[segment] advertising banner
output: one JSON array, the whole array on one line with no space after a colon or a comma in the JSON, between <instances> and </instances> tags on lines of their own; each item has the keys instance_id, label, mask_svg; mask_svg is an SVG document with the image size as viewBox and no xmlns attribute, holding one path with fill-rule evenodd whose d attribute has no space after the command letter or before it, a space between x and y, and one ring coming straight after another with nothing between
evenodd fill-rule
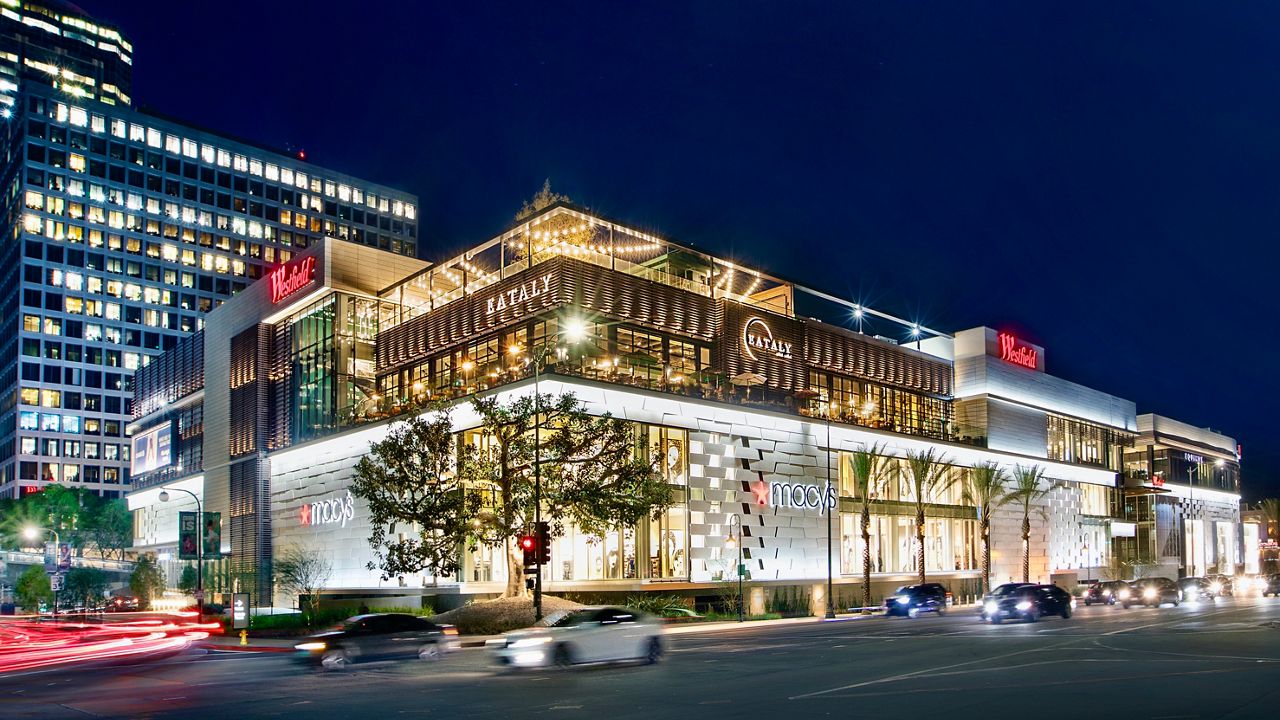
<instances>
[{"instance_id":1,"label":"advertising banner","mask_svg":"<svg viewBox=\"0 0 1280 720\"><path fill-rule=\"evenodd\" d=\"M199 558L200 529L197 512L179 512L179 559L186 560L195 560Z\"/></svg>"},{"instance_id":2,"label":"advertising banner","mask_svg":"<svg viewBox=\"0 0 1280 720\"><path fill-rule=\"evenodd\" d=\"M171 421L133 436L131 440L131 476L138 476L171 465L173 461L173 447L174 425Z\"/></svg>"},{"instance_id":3,"label":"advertising banner","mask_svg":"<svg viewBox=\"0 0 1280 720\"><path fill-rule=\"evenodd\" d=\"M50 541L45 543L44 548L44 557L43 561L45 573L52 575L57 572L57 549L56 544Z\"/></svg>"},{"instance_id":4,"label":"advertising banner","mask_svg":"<svg viewBox=\"0 0 1280 720\"><path fill-rule=\"evenodd\" d=\"M65 543L59 545L58 554L57 568L59 572L65 572L69 570L71 566L71 546Z\"/></svg>"},{"instance_id":5,"label":"advertising banner","mask_svg":"<svg viewBox=\"0 0 1280 720\"><path fill-rule=\"evenodd\" d=\"M221 556L221 512L204 512L202 537L203 541L203 556L207 558L216 558Z\"/></svg>"}]
</instances>

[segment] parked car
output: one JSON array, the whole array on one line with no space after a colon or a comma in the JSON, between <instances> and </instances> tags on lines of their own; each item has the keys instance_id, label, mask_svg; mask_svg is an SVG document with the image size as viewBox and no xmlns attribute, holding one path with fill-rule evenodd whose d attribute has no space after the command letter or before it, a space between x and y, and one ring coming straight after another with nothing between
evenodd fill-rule
<instances>
[{"instance_id":1,"label":"parked car","mask_svg":"<svg viewBox=\"0 0 1280 720\"><path fill-rule=\"evenodd\" d=\"M1176 584L1181 592L1181 600L1189 602L1204 600L1213 601L1218 597L1218 592L1214 589L1222 587L1205 578L1193 577L1179 579Z\"/></svg>"},{"instance_id":2,"label":"parked car","mask_svg":"<svg viewBox=\"0 0 1280 720\"><path fill-rule=\"evenodd\" d=\"M1280 574L1272 574L1266 578L1266 584L1263 588L1262 592L1263 598L1272 595L1280 598Z\"/></svg>"},{"instance_id":3,"label":"parked car","mask_svg":"<svg viewBox=\"0 0 1280 720\"><path fill-rule=\"evenodd\" d=\"M901 586L889 597L885 599L885 618L897 615L913 618L924 612L934 612L940 615L945 615L952 594L942 585L935 583Z\"/></svg>"},{"instance_id":4,"label":"parked car","mask_svg":"<svg viewBox=\"0 0 1280 720\"><path fill-rule=\"evenodd\" d=\"M1150 607L1158 607L1163 604L1170 603L1177 606L1181 600L1182 594L1177 584L1168 578L1157 577L1139 579L1130 584L1128 591L1121 591L1121 602L1123 607L1127 609L1132 605L1139 604Z\"/></svg>"},{"instance_id":5,"label":"parked car","mask_svg":"<svg viewBox=\"0 0 1280 720\"><path fill-rule=\"evenodd\" d=\"M633 610L617 607L592 607L567 612L551 620L546 626L510 633L500 640L490 641L487 645L497 663L510 668L567 667L578 664L638 660L651 664L659 661L665 651L660 621Z\"/></svg>"},{"instance_id":6,"label":"parked car","mask_svg":"<svg viewBox=\"0 0 1280 720\"><path fill-rule=\"evenodd\" d=\"M1075 601L1068 592L1054 585L1042 585L1027 583L1009 583L996 587L985 597L980 610L980 618L995 625L1006 619L1021 619L1031 623L1046 615L1058 615L1065 619L1070 619Z\"/></svg>"},{"instance_id":7,"label":"parked car","mask_svg":"<svg viewBox=\"0 0 1280 720\"><path fill-rule=\"evenodd\" d=\"M428 661L437 660L446 653L458 649L457 630L453 626L435 623L425 618L412 615L391 613L358 615L350 618L334 629L309 636L294 646L300 660L332 670L341 670L356 662L415 657Z\"/></svg>"},{"instance_id":8,"label":"parked car","mask_svg":"<svg viewBox=\"0 0 1280 720\"><path fill-rule=\"evenodd\" d=\"M1082 595L1082 599L1085 605L1100 604L1114 605L1118 600L1118 593L1129 586L1126 581L1111 581L1096 582L1089 586Z\"/></svg>"}]
</instances>

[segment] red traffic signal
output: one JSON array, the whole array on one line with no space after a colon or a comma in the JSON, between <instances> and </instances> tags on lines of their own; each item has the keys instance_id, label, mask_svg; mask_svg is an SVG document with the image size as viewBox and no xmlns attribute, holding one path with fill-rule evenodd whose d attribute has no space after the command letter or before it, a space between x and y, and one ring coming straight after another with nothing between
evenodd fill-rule
<instances>
[{"instance_id":1,"label":"red traffic signal","mask_svg":"<svg viewBox=\"0 0 1280 720\"><path fill-rule=\"evenodd\" d=\"M531 535L525 535L520 538L519 542L523 557L523 564L525 567L525 574L536 572L537 558L537 540L535 536Z\"/></svg>"}]
</instances>

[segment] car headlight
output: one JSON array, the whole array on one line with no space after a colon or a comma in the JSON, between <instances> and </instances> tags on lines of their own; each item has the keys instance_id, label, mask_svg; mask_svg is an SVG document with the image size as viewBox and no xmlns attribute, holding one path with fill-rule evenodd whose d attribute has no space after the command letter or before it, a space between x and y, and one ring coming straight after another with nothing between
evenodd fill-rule
<instances>
[{"instance_id":1,"label":"car headlight","mask_svg":"<svg viewBox=\"0 0 1280 720\"><path fill-rule=\"evenodd\" d=\"M1152 599L1157 596L1157 592L1155 588L1150 587L1143 590L1143 597L1146 599Z\"/></svg>"},{"instance_id":2,"label":"car headlight","mask_svg":"<svg viewBox=\"0 0 1280 720\"><path fill-rule=\"evenodd\" d=\"M998 603L994 601L987 601L984 605L984 610L989 614L995 614L998 610Z\"/></svg>"},{"instance_id":3,"label":"car headlight","mask_svg":"<svg viewBox=\"0 0 1280 720\"><path fill-rule=\"evenodd\" d=\"M326 647L326 643L322 642L307 642L295 645L295 649L301 651L307 651L307 652L324 650Z\"/></svg>"},{"instance_id":4,"label":"car headlight","mask_svg":"<svg viewBox=\"0 0 1280 720\"><path fill-rule=\"evenodd\" d=\"M1121 589L1118 596L1122 599L1127 599L1131 596L1131 591L1127 589Z\"/></svg>"},{"instance_id":5,"label":"car headlight","mask_svg":"<svg viewBox=\"0 0 1280 720\"><path fill-rule=\"evenodd\" d=\"M1109 589L1105 589L1102 593L1105 596L1110 596L1113 592Z\"/></svg>"},{"instance_id":6,"label":"car headlight","mask_svg":"<svg viewBox=\"0 0 1280 720\"><path fill-rule=\"evenodd\" d=\"M1222 584L1219 582L1214 582L1210 584L1210 591L1216 594L1222 592L1223 588Z\"/></svg>"},{"instance_id":7,"label":"car headlight","mask_svg":"<svg viewBox=\"0 0 1280 720\"><path fill-rule=\"evenodd\" d=\"M538 636L540 637L523 638L513 642L508 646L511 648L519 648L532 647L546 644L551 642L551 638L546 636Z\"/></svg>"},{"instance_id":8,"label":"car headlight","mask_svg":"<svg viewBox=\"0 0 1280 720\"><path fill-rule=\"evenodd\" d=\"M1033 603L1024 600L1017 603L1015 607L1021 611L1025 611L1031 609Z\"/></svg>"},{"instance_id":9,"label":"car headlight","mask_svg":"<svg viewBox=\"0 0 1280 720\"><path fill-rule=\"evenodd\" d=\"M907 596L897 596L895 599L898 604L906 605L910 602L910 598Z\"/></svg>"}]
</instances>

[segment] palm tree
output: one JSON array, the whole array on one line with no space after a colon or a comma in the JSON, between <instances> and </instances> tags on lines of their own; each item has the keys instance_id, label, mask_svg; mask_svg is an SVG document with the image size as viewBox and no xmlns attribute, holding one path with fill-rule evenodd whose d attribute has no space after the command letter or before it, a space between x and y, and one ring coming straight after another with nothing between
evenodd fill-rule
<instances>
[{"instance_id":1,"label":"palm tree","mask_svg":"<svg viewBox=\"0 0 1280 720\"><path fill-rule=\"evenodd\" d=\"M1027 467L1017 465L1013 474L1013 487L1009 494L1011 500L1022 506L1022 534L1023 546L1022 569L1022 582L1029 582L1029 560L1030 516L1034 504L1049 493L1050 488L1041 486L1041 482L1044 478L1044 470L1038 465ZM1045 516L1044 511L1040 510L1040 515Z\"/></svg>"},{"instance_id":2,"label":"palm tree","mask_svg":"<svg viewBox=\"0 0 1280 720\"><path fill-rule=\"evenodd\" d=\"M852 454L853 492L861 501L861 530L863 542L863 589L862 614L870 614L871 595L870 582L871 566L870 543L870 514L869 505L872 495L879 491L885 482L891 467L892 460L883 454L883 446L878 443L868 447L864 444Z\"/></svg>"},{"instance_id":3,"label":"palm tree","mask_svg":"<svg viewBox=\"0 0 1280 720\"><path fill-rule=\"evenodd\" d=\"M924 451L907 451L907 467L913 487L916 510L917 556L916 558L920 584L925 583L925 513L926 497L936 497L954 484L956 477L951 473L944 456L936 453L932 447Z\"/></svg>"},{"instance_id":4,"label":"palm tree","mask_svg":"<svg viewBox=\"0 0 1280 720\"><path fill-rule=\"evenodd\" d=\"M990 534L991 514L997 509L1014 499L1007 487L1008 473L996 463L988 461L974 466L970 474L970 482L965 485L962 492L963 502L976 508L979 516L980 532L983 544L982 567L982 590L984 594L990 591Z\"/></svg>"},{"instance_id":5,"label":"palm tree","mask_svg":"<svg viewBox=\"0 0 1280 720\"><path fill-rule=\"evenodd\" d=\"M1274 498L1269 498L1261 501L1259 506L1263 514L1263 519L1265 526L1266 539L1275 541L1280 533L1280 499Z\"/></svg>"}]
</instances>

